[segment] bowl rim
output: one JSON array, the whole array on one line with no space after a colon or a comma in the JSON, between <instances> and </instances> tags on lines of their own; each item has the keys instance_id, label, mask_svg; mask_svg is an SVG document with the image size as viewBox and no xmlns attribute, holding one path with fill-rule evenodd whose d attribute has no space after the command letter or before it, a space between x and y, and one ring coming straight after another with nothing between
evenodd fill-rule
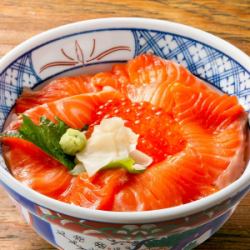
<instances>
[{"instance_id":1,"label":"bowl rim","mask_svg":"<svg viewBox=\"0 0 250 250\"><path fill-rule=\"evenodd\" d=\"M134 212L118 212L94 210L64 203L45 196L25 186L15 179L12 175L2 168L0 168L0 180L16 192L25 197L34 203L40 206L51 210L57 212L77 218L100 222L123 224L134 223L152 223L175 219L191 215L208 209L232 197L245 188L250 188L250 163L248 163L244 174L237 180L223 189L211 195L199 200L175 207L168 208L157 210ZM0 74L12 64L16 60L28 51L33 50L39 46L39 44L50 41L57 40L56 38L65 36L65 34L76 34L78 30L90 31L94 29L107 28L120 28L124 27L131 28L138 28L156 30L166 32L170 32L174 34L188 37L207 45L228 56L245 68L248 73L250 72L250 58L243 52L234 46L220 38L211 34L196 28L189 26L173 22L155 19L143 18L130 18L123 17L119 18L107 18L95 19L68 24L54 28L36 35L17 46L0 59Z\"/></svg>"}]
</instances>

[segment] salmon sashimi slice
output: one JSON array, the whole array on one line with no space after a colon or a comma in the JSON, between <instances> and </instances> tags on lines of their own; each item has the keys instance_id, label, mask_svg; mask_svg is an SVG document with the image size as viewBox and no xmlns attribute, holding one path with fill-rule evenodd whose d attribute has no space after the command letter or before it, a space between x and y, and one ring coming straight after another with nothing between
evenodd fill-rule
<instances>
[{"instance_id":1,"label":"salmon sashimi slice","mask_svg":"<svg viewBox=\"0 0 250 250\"><path fill-rule=\"evenodd\" d=\"M18 99L16 103L15 110L16 113L22 113L27 110L35 106L54 101L67 97L96 91L96 87L91 84L91 76L85 75L79 75L81 76L65 77L59 78L52 81L41 89L39 90L35 90L25 89L22 94Z\"/></svg>"},{"instance_id":2,"label":"salmon sashimi slice","mask_svg":"<svg viewBox=\"0 0 250 250\"><path fill-rule=\"evenodd\" d=\"M111 72L112 72L114 76L115 75L118 80L120 84L124 86L130 83L130 80L127 67L127 64L117 64L113 66Z\"/></svg>"},{"instance_id":3,"label":"salmon sashimi slice","mask_svg":"<svg viewBox=\"0 0 250 250\"><path fill-rule=\"evenodd\" d=\"M134 59L129 62L127 67L128 69L128 74L130 78L130 82L137 87L145 86L150 85L154 85L156 86L165 82L169 84L177 81L189 86L194 86L198 87L202 89L206 89L206 86L203 81L196 77L191 73L183 66L172 61L166 60L152 54L143 54L138 56Z\"/></svg>"},{"instance_id":4,"label":"salmon sashimi slice","mask_svg":"<svg viewBox=\"0 0 250 250\"><path fill-rule=\"evenodd\" d=\"M120 91L121 93L125 95L129 92L128 90L130 87L130 81L129 76L127 70L127 65L125 64L118 64L113 66L111 71L104 72L98 73L91 78L91 84L95 86L98 90L100 90L108 86L109 86Z\"/></svg>"},{"instance_id":5,"label":"salmon sashimi slice","mask_svg":"<svg viewBox=\"0 0 250 250\"><path fill-rule=\"evenodd\" d=\"M91 178L88 177L87 173L82 173L76 178L74 180L67 190L60 196L60 200L68 203L77 205L93 209L110 210L112 209L113 202L114 196L128 179L128 175L124 169L115 169L113 170L104 170L100 172L95 176Z\"/></svg>"},{"instance_id":6,"label":"salmon sashimi slice","mask_svg":"<svg viewBox=\"0 0 250 250\"><path fill-rule=\"evenodd\" d=\"M96 110L99 106L114 99L120 99L121 95L116 91L99 91L101 92L92 93L77 95L61 99L54 102L49 102L49 103L37 106L26 111L24 114L29 117L34 123L39 124L40 120L42 116L56 123L56 117L57 117L66 123L70 127L78 129L82 129L84 125L88 124L92 121L92 117ZM7 129L10 130L14 130L18 128L22 121L20 119L12 122Z\"/></svg>"},{"instance_id":7,"label":"salmon sashimi slice","mask_svg":"<svg viewBox=\"0 0 250 250\"><path fill-rule=\"evenodd\" d=\"M139 175L131 177L129 181L124 187L116 196L114 201L113 210L118 211L137 211L159 209L178 205L199 199L229 184L240 176L244 168L245 162L239 161L234 162L234 166L231 167L230 172L227 171L237 151L241 153L244 146L245 139L242 132L241 127L236 126L229 129L220 131L217 135L209 133L204 129L194 123L194 124L185 125L185 129L182 129L184 137L186 141L186 148L182 151L170 157L163 161L153 165L143 173ZM227 179L219 177L222 175L226 176Z\"/></svg>"},{"instance_id":8,"label":"salmon sashimi slice","mask_svg":"<svg viewBox=\"0 0 250 250\"><path fill-rule=\"evenodd\" d=\"M98 73L92 77L91 82L94 86L99 89L103 89L104 87L109 86L115 89L120 89L120 83L118 79L112 72L108 71L109 72L104 72Z\"/></svg>"},{"instance_id":9,"label":"salmon sashimi slice","mask_svg":"<svg viewBox=\"0 0 250 250\"><path fill-rule=\"evenodd\" d=\"M218 188L229 184L236 179L242 174L245 164L244 157L245 159L245 154L244 150L246 146L245 125L240 121L229 128L212 133L211 133L194 123L187 124L182 127L182 132L189 145L194 149L201 160L203 165L207 168L207 173L210 178L211 183ZM217 179L228 169L231 164L230 171L232 174L231 178L227 180L222 186L221 182Z\"/></svg>"},{"instance_id":10,"label":"salmon sashimi slice","mask_svg":"<svg viewBox=\"0 0 250 250\"><path fill-rule=\"evenodd\" d=\"M128 62L128 73L131 83L132 83L137 87L139 87L145 84L148 85L152 84L156 85L161 83L167 80L167 78L169 82L171 82L176 79L177 69L173 63L171 63L151 54L143 54Z\"/></svg>"},{"instance_id":11,"label":"salmon sashimi slice","mask_svg":"<svg viewBox=\"0 0 250 250\"><path fill-rule=\"evenodd\" d=\"M168 159L152 166L143 173L139 175L131 176L129 181L115 197L113 208L114 211L139 211L159 209L175 206L192 201L200 197L202 194L200 187L206 187L208 182L206 175L206 171L200 161L195 152L187 148L184 151L180 152L174 156L169 157Z\"/></svg>"},{"instance_id":12,"label":"salmon sashimi slice","mask_svg":"<svg viewBox=\"0 0 250 250\"><path fill-rule=\"evenodd\" d=\"M188 86L191 86L203 90L207 88L203 81L196 77L192 74L183 66L176 63L172 61L166 60L151 54L143 54L130 61L128 64L128 72L132 86L128 90L127 94L131 100L135 102L146 101L150 102L155 105L162 108L164 104L159 105L164 94L167 90L169 84L176 82L180 82Z\"/></svg>"},{"instance_id":13,"label":"salmon sashimi slice","mask_svg":"<svg viewBox=\"0 0 250 250\"><path fill-rule=\"evenodd\" d=\"M183 134L186 139L199 154L202 159L203 164L207 164L210 173L218 187L223 187L234 181L242 174L245 164L246 134L246 123L247 117L246 113L239 104L235 96L221 95L215 92L209 90L201 91L179 83L174 83L171 93L174 105L172 109L175 120L179 123Z\"/></svg>"},{"instance_id":14,"label":"salmon sashimi slice","mask_svg":"<svg viewBox=\"0 0 250 250\"><path fill-rule=\"evenodd\" d=\"M45 153L39 148L33 144L25 140L18 138L10 137L6 137L2 140L6 146L4 150L4 155L7 162L13 175L20 181L31 188L43 194L57 199L59 195L67 189L72 179L72 175L70 175L66 167L65 167Z\"/></svg>"},{"instance_id":15,"label":"salmon sashimi slice","mask_svg":"<svg viewBox=\"0 0 250 250\"><path fill-rule=\"evenodd\" d=\"M215 92L209 90L201 91L184 85L180 83L174 83L171 88L169 95L174 100L172 106L173 113L176 119L180 123L188 123L192 121L198 122L205 128L214 128L212 129L221 128L225 128L231 124L235 121L241 119L246 119L246 113L243 108L238 102L237 98L234 96L230 96L223 94L219 94ZM167 97L165 101L166 103L168 98Z\"/></svg>"}]
</instances>

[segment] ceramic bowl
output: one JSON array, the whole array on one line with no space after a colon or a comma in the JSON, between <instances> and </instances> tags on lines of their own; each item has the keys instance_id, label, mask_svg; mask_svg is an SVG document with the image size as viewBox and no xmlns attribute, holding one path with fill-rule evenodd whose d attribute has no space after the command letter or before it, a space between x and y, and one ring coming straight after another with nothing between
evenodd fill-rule
<instances>
[{"instance_id":1,"label":"ceramic bowl","mask_svg":"<svg viewBox=\"0 0 250 250\"><path fill-rule=\"evenodd\" d=\"M248 56L233 46L219 38L205 32L183 25L159 20L130 18L111 18L78 22L47 31L30 39L18 46L1 59L0 64L0 126L3 127L4 122L23 87L33 87L43 82L59 75L95 72L110 68L112 63L124 62L142 53L150 52L162 57L173 60L185 66L194 74L226 93L236 95L248 112L250 108L250 60ZM74 250L79 249L91 250L102 249L112 250L125 249L191 249L206 240L223 225L233 212L237 205L250 189L250 166L247 167L243 175L236 181L222 190L206 198L177 207L152 211L138 212L121 212L95 211L60 202L44 196L24 186L11 176L1 155L0 181L11 197L18 205L24 217L37 233L57 248Z\"/></svg>"}]
</instances>

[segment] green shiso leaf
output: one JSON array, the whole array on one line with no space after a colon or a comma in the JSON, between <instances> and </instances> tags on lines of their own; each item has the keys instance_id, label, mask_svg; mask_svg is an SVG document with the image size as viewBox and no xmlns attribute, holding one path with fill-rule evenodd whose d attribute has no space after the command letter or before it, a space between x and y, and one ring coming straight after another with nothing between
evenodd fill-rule
<instances>
[{"instance_id":1,"label":"green shiso leaf","mask_svg":"<svg viewBox=\"0 0 250 250\"><path fill-rule=\"evenodd\" d=\"M34 124L32 120L28 116L22 115L23 121L18 131L23 139L31 142L40 148L55 159L67 167L71 170L75 166L74 161L74 157L68 155L63 152L59 143L61 137L66 131L69 127L60 119L56 118L57 124L52 122L45 117L41 117L39 125Z\"/></svg>"}]
</instances>

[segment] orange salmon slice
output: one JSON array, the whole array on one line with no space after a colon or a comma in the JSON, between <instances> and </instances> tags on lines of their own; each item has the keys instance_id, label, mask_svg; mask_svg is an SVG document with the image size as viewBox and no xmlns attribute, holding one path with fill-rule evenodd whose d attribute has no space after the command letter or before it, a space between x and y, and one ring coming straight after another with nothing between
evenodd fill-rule
<instances>
[{"instance_id":1,"label":"orange salmon slice","mask_svg":"<svg viewBox=\"0 0 250 250\"><path fill-rule=\"evenodd\" d=\"M111 210L112 208L113 200L115 195L120 189L123 185L128 179L128 175L124 169L117 169L113 170L104 170L100 172L93 178L88 177L87 173L83 173L78 176L74 180L67 190L58 198L62 201L72 204L93 209L106 210Z\"/></svg>"},{"instance_id":2,"label":"orange salmon slice","mask_svg":"<svg viewBox=\"0 0 250 250\"><path fill-rule=\"evenodd\" d=\"M118 91L99 91L101 92L76 95L65 98L52 102L37 106L26 111L23 114L27 115L34 123L38 124L42 116L43 116L52 121L55 122L55 118L57 117L66 123L70 127L78 129L82 129L84 125L88 124L92 122L92 116L97 108L101 105L111 100L122 98ZM7 129L12 130L17 129L21 122L21 118L12 122Z\"/></svg>"},{"instance_id":3,"label":"orange salmon slice","mask_svg":"<svg viewBox=\"0 0 250 250\"><path fill-rule=\"evenodd\" d=\"M33 144L29 142L18 138L10 137L8 138L4 138L3 141L7 148L5 148L5 159L10 167L12 174L20 181L26 185L39 192L43 194L57 199L59 195L67 189L73 177L67 172L69 171L65 167L45 153L39 148Z\"/></svg>"},{"instance_id":4,"label":"orange salmon slice","mask_svg":"<svg viewBox=\"0 0 250 250\"><path fill-rule=\"evenodd\" d=\"M95 92L96 88L90 82L92 76L85 75L87 76L81 75L80 76L68 77L64 77L56 79L52 81L41 89L40 90L36 90L24 89L23 93L18 99L15 106L15 113L22 113L29 109L42 104L55 101L63 98L75 95L83 94L84 93Z\"/></svg>"}]
</instances>

